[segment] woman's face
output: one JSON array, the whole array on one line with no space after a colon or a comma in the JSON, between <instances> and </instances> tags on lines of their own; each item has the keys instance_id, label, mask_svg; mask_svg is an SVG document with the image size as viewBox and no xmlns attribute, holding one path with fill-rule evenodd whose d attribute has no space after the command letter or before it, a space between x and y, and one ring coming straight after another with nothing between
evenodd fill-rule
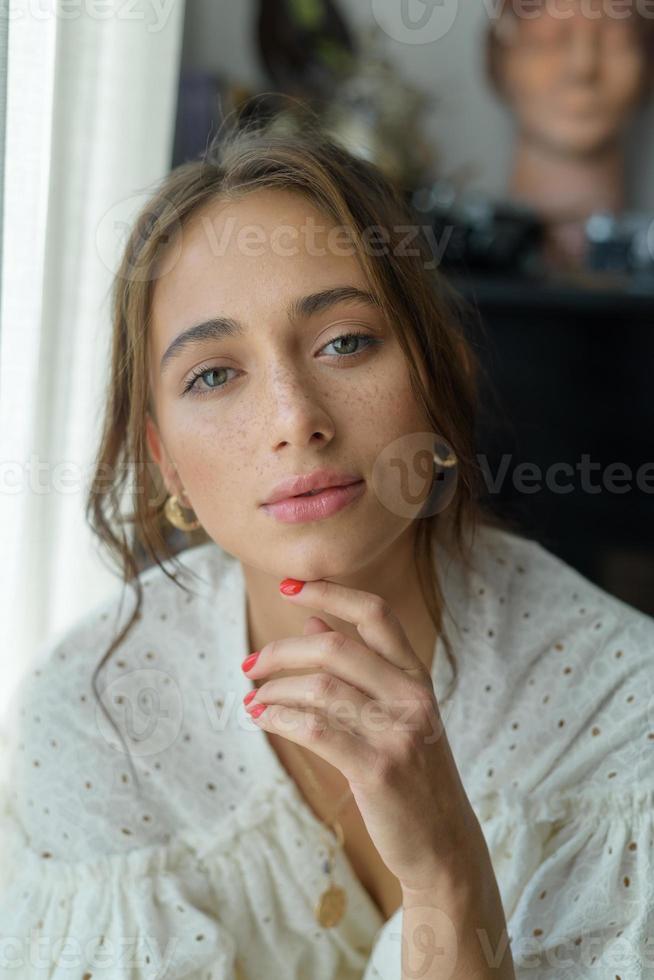
<instances>
[{"instance_id":1,"label":"woman's face","mask_svg":"<svg viewBox=\"0 0 654 980\"><path fill-rule=\"evenodd\" d=\"M509 18L509 42L502 57L501 70L504 90L524 135L558 153L565 155L589 155L616 139L643 90L647 68L643 51L637 37L634 15L622 20L607 14L601 4L585 2L580 6L578 0L557 0L556 5L548 4L533 17L505 15Z\"/></svg>"},{"instance_id":2,"label":"woman's face","mask_svg":"<svg viewBox=\"0 0 654 980\"><path fill-rule=\"evenodd\" d=\"M220 202L206 208L184 227L179 257L170 270L155 282L149 350L150 383L156 419L147 419L147 443L171 493L186 490L186 499L212 540L245 563L276 575L310 579L354 572L380 556L413 523L403 510L383 505L371 487L371 473L383 450L397 439L427 428L413 395L405 358L379 307L353 298L290 318L288 310L292 301L336 287L368 288L361 267L343 233L302 195L284 190L259 190L236 202ZM299 523L280 523L262 509L274 486L287 477L310 473L321 466L355 473L366 481L365 493L331 517ZM179 347L161 366L164 353L185 330L216 317L238 321L241 331ZM371 340L335 340L354 331Z\"/></svg>"}]
</instances>

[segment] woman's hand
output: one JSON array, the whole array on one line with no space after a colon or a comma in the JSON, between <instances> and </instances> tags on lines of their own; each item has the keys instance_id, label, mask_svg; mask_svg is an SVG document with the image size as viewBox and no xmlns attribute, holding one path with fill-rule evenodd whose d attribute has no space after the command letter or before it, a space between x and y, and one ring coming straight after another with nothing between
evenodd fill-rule
<instances>
[{"instance_id":1,"label":"woman's hand","mask_svg":"<svg viewBox=\"0 0 654 980\"><path fill-rule=\"evenodd\" d=\"M348 781L368 833L383 861L405 890L433 889L444 871L465 863L465 848L478 842L479 826L461 782L443 727L431 677L413 650L396 615L379 596L322 579L306 582L297 594L285 596L289 601L322 611L355 625L363 643L330 628L321 620L322 632L274 641L262 647L254 665L245 673L254 680L279 671L315 667L317 672L279 677L261 684L246 710L265 704L265 710L251 715L258 725L304 746L337 768Z\"/></svg>"}]
</instances>

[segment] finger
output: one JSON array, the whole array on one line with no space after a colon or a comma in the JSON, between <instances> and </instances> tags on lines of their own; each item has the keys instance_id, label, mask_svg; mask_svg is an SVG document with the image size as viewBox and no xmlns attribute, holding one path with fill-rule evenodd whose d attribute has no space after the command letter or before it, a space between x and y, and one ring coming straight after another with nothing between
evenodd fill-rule
<instances>
[{"instance_id":1,"label":"finger","mask_svg":"<svg viewBox=\"0 0 654 980\"><path fill-rule=\"evenodd\" d=\"M284 638L272 641L262 647L254 664L245 673L252 681L289 671L304 671L305 676L314 669L321 670L356 688L365 696L395 709L402 710L414 702L418 693L423 698L426 689L390 663L380 654L364 646L353 638L337 631L330 630L310 635Z\"/></svg>"},{"instance_id":2,"label":"finger","mask_svg":"<svg viewBox=\"0 0 654 980\"><path fill-rule=\"evenodd\" d=\"M272 703L257 717L251 716L254 723L266 730L277 734L313 752L339 770L348 781L362 781L373 769L377 754L367 741L350 731L331 727L327 719L321 713Z\"/></svg>"},{"instance_id":3,"label":"finger","mask_svg":"<svg viewBox=\"0 0 654 980\"><path fill-rule=\"evenodd\" d=\"M333 675L326 673L283 676L267 681L258 688L255 697L245 706L248 713L259 704L266 705L274 704L314 711L324 716L332 728L354 732L358 736L373 736L381 730L389 729L394 719L391 711Z\"/></svg>"},{"instance_id":4,"label":"finger","mask_svg":"<svg viewBox=\"0 0 654 980\"><path fill-rule=\"evenodd\" d=\"M366 646L379 653L395 666L410 673L416 677L424 680L425 667L415 653L398 618L387 602L376 594L343 586L325 579L306 581L298 593L291 595L280 593L288 601L314 609L322 610L344 621L355 625Z\"/></svg>"},{"instance_id":5,"label":"finger","mask_svg":"<svg viewBox=\"0 0 654 980\"><path fill-rule=\"evenodd\" d=\"M310 635L321 632L329 632L332 628L320 618L315 616L310 616L305 621L303 627L303 635Z\"/></svg>"},{"instance_id":6,"label":"finger","mask_svg":"<svg viewBox=\"0 0 654 980\"><path fill-rule=\"evenodd\" d=\"M305 621L303 625L303 635L312 635L316 633L328 632L332 629L323 620L318 617L310 616ZM253 678L255 690L260 689L262 685L259 678L253 676L249 670L247 675ZM304 663L302 666L307 667Z\"/></svg>"}]
</instances>

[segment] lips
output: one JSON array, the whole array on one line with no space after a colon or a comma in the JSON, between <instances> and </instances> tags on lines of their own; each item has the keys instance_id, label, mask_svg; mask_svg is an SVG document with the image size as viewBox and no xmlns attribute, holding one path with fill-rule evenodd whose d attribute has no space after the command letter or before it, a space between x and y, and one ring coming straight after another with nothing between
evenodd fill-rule
<instances>
[{"instance_id":1,"label":"lips","mask_svg":"<svg viewBox=\"0 0 654 980\"><path fill-rule=\"evenodd\" d=\"M366 490L366 481L361 479L345 486L330 486L315 494L303 494L285 498L274 503L264 504L261 509L270 517L279 523L296 525L320 522L330 519L362 498Z\"/></svg>"},{"instance_id":2,"label":"lips","mask_svg":"<svg viewBox=\"0 0 654 980\"><path fill-rule=\"evenodd\" d=\"M360 475L349 472L325 469L320 469L308 474L301 474L290 477L275 486L261 505L275 503L281 500L297 497L307 494L312 495L310 491L319 491L331 487L346 486L362 481Z\"/></svg>"}]
</instances>

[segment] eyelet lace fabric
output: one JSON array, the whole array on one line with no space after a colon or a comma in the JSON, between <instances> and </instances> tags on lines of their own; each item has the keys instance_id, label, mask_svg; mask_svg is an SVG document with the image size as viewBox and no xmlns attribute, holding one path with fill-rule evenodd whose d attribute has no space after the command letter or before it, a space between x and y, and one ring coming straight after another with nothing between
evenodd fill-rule
<instances>
[{"instance_id":1,"label":"eyelet lace fabric","mask_svg":"<svg viewBox=\"0 0 654 980\"><path fill-rule=\"evenodd\" d=\"M211 542L182 552L184 592L156 566L141 573L145 601L140 618L98 677L97 690L126 743L127 752L98 705L90 680L96 663L133 608L117 595L91 610L58 640L44 645L12 703L2 746L5 776L0 785L0 978L191 980L401 980L402 909L385 922L342 851L338 852L333 877L347 892L346 914L336 927L321 928L312 911L324 884L322 827L241 703L250 683L239 668L248 651L244 581L240 563ZM460 776L484 833L501 893L518 980L640 980L654 975L654 620L600 589L534 541L486 526L477 534L472 572L436 556L447 602L446 624L460 671L456 689L440 708ZM433 675L437 698L449 689L450 667L438 640Z\"/></svg>"}]
</instances>

